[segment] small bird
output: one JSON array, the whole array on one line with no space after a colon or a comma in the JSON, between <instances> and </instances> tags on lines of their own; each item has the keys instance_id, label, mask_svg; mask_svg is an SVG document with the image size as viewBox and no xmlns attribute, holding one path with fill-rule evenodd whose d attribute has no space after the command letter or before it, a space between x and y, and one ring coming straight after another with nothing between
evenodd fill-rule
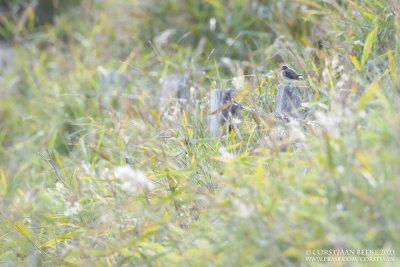
<instances>
[{"instance_id":1,"label":"small bird","mask_svg":"<svg viewBox=\"0 0 400 267\"><path fill-rule=\"evenodd\" d=\"M299 80L301 78L305 77L305 75L300 75L298 74L293 70L284 65L281 69L281 76L283 80L291 81L295 80Z\"/></svg>"}]
</instances>

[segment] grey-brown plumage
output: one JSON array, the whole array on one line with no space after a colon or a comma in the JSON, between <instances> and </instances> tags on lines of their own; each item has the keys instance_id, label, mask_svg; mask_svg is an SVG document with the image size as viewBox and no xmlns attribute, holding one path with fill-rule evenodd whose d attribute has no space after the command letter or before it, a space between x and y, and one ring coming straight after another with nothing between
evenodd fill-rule
<instances>
[{"instance_id":1,"label":"grey-brown plumage","mask_svg":"<svg viewBox=\"0 0 400 267\"><path fill-rule=\"evenodd\" d=\"M298 80L303 77L304 77L304 75L300 75L295 72L295 71L291 69L286 66L282 66L281 70L281 76L284 80L288 80L290 81L294 80Z\"/></svg>"}]
</instances>

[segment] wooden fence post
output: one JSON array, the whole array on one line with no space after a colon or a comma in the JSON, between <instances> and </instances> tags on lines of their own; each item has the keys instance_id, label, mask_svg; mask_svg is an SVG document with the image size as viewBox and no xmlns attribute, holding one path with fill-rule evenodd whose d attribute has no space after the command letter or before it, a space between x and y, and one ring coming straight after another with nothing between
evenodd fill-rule
<instances>
[{"instance_id":1,"label":"wooden fence post","mask_svg":"<svg viewBox=\"0 0 400 267\"><path fill-rule=\"evenodd\" d=\"M176 116L179 116L184 109L186 109L188 101L190 100L190 93L188 85L188 76L183 74L167 74L162 80L161 94L159 103L160 103L161 118L169 120L170 123L175 124L177 120Z\"/></svg>"},{"instance_id":2,"label":"wooden fence post","mask_svg":"<svg viewBox=\"0 0 400 267\"><path fill-rule=\"evenodd\" d=\"M309 109L302 107L302 103L311 102L311 95L310 88L306 86L299 87L285 84L279 84L277 90L277 94L275 116L282 119L287 122L290 117L298 119L303 119L308 115ZM296 146L296 142L293 141L292 132L291 128L288 129L280 124L276 124L270 131L269 135L270 141L270 145L275 148L281 151L287 151L291 146Z\"/></svg>"},{"instance_id":3,"label":"wooden fence post","mask_svg":"<svg viewBox=\"0 0 400 267\"><path fill-rule=\"evenodd\" d=\"M224 108L222 106L229 104L232 100L235 94L234 89L229 88L227 89L215 89L211 91L210 102L210 113L213 114L209 116L209 122L210 136L213 138L217 138L220 133L220 129L224 127L227 122L229 123L229 129L233 128L237 133L240 139L240 134L237 130L236 122L232 120L241 118L241 113L240 115L241 108L238 102L233 102L229 105Z\"/></svg>"},{"instance_id":4,"label":"wooden fence post","mask_svg":"<svg viewBox=\"0 0 400 267\"><path fill-rule=\"evenodd\" d=\"M127 77L122 73L117 70L108 70L101 66L97 67L98 73L98 79L102 92L99 96L102 106L111 107L112 99L117 95L114 93L120 91L116 89L123 89L127 87L128 83Z\"/></svg>"},{"instance_id":5,"label":"wooden fence post","mask_svg":"<svg viewBox=\"0 0 400 267\"><path fill-rule=\"evenodd\" d=\"M211 91L210 102L210 113L214 112L219 109L222 105L223 102L224 90L219 89L215 89ZM220 111L215 114L209 116L209 122L210 136L213 138L217 138L219 134L220 116Z\"/></svg>"},{"instance_id":6,"label":"wooden fence post","mask_svg":"<svg viewBox=\"0 0 400 267\"><path fill-rule=\"evenodd\" d=\"M311 97L310 88L306 86L297 87L295 86L280 84L277 89L276 111L274 112L278 115L285 116L291 116L297 118L303 118L307 116L308 110L302 108L301 104L307 102L311 102Z\"/></svg>"},{"instance_id":7,"label":"wooden fence post","mask_svg":"<svg viewBox=\"0 0 400 267\"><path fill-rule=\"evenodd\" d=\"M186 101L189 100L188 78L187 75L177 74L168 74L170 75L166 75L163 79L161 93L161 101L168 101L168 99L176 99L180 102Z\"/></svg>"}]
</instances>

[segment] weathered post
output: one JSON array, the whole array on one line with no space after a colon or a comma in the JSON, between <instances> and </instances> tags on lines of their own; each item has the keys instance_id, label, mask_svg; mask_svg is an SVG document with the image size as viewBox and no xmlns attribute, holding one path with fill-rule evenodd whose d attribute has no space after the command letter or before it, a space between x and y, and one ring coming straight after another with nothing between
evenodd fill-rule
<instances>
[{"instance_id":1,"label":"weathered post","mask_svg":"<svg viewBox=\"0 0 400 267\"><path fill-rule=\"evenodd\" d=\"M219 111L214 114L212 113L214 112L220 108L223 104L224 90L219 89L215 89L211 91L210 102L210 113L213 114L209 116L209 122L210 136L213 138L217 138L219 133L220 119L220 114L221 112Z\"/></svg>"},{"instance_id":2,"label":"weathered post","mask_svg":"<svg viewBox=\"0 0 400 267\"><path fill-rule=\"evenodd\" d=\"M285 122L291 117L297 119L304 119L308 114L308 109L302 107L302 103L311 102L311 97L310 88L306 86L299 87L290 85L280 84L277 89L277 94L275 116L282 119L283 118ZM271 146L271 148L276 149L282 151L286 151L292 147L296 147L296 143L295 138L292 133L293 129L291 128L297 124L293 121L289 128L282 126L281 123L275 123L275 126L270 129L267 140L267 144Z\"/></svg>"},{"instance_id":3,"label":"weathered post","mask_svg":"<svg viewBox=\"0 0 400 267\"><path fill-rule=\"evenodd\" d=\"M220 133L220 129L224 127L227 122L229 123L229 129L232 130L232 129L237 133L240 139L240 134L237 128L237 121L234 119L240 119L241 115L240 113L241 109L240 104L233 100L235 93L234 89L215 89L211 91L210 102L210 109L209 124L210 136L213 138L217 138Z\"/></svg>"},{"instance_id":4,"label":"weathered post","mask_svg":"<svg viewBox=\"0 0 400 267\"><path fill-rule=\"evenodd\" d=\"M188 76L181 74L168 74L163 78L161 91L160 104L161 118L165 119L166 118L170 123L175 124L177 120L177 116L180 116L182 110L187 107L187 103L189 100L189 94L190 94L188 86Z\"/></svg>"},{"instance_id":5,"label":"weathered post","mask_svg":"<svg viewBox=\"0 0 400 267\"><path fill-rule=\"evenodd\" d=\"M276 114L282 116L289 116L297 118L303 118L307 116L308 110L302 108L301 104L306 102L310 102L311 100L310 88L306 86L297 87L289 85L280 84L277 89Z\"/></svg>"},{"instance_id":6,"label":"weathered post","mask_svg":"<svg viewBox=\"0 0 400 267\"><path fill-rule=\"evenodd\" d=\"M169 74L164 77L162 82L161 99L164 102L173 99L178 101L179 102L184 102L188 100L189 98L188 82L188 78L187 75L177 74Z\"/></svg>"},{"instance_id":7,"label":"weathered post","mask_svg":"<svg viewBox=\"0 0 400 267\"><path fill-rule=\"evenodd\" d=\"M128 82L127 78L124 73L117 70L107 70L102 66L98 66L97 71L98 69L98 79L102 92L99 96L99 99L102 105L109 107L111 106L112 100L117 95L118 89L122 89L127 87Z\"/></svg>"},{"instance_id":8,"label":"weathered post","mask_svg":"<svg viewBox=\"0 0 400 267\"><path fill-rule=\"evenodd\" d=\"M126 77L124 74L117 70L106 70L104 67L100 66L97 68L98 72L98 79L104 95L107 91L114 90L115 90L116 87L121 88L126 88L128 82Z\"/></svg>"}]
</instances>

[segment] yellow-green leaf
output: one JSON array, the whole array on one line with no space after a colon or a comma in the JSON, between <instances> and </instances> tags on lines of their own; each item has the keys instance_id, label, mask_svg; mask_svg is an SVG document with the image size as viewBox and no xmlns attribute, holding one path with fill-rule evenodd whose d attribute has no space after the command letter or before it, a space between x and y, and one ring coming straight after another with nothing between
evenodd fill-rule
<instances>
[{"instance_id":1,"label":"yellow-green leaf","mask_svg":"<svg viewBox=\"0 0 400 267\"><path fill-rule=\"evenodd\" d=\"M355 153L356 158L359 160L362 165L367 171L371 173L373 172L372 168L368 163L366 158L361 152L357 151Z\"/></svg>"},{"instance_id":2,"label":"yellow-green leaf","mask_svg":"<svg viewBox=\"0 0 400 267\"><path fill-rule=\"evenodd\" d=\"M120 74L121 73L124 73L131 62L135 57L136 55L136 50L132 50L127 59L122 63L119 69Z\"/></svg>"},{"instance_id":3,"label":"yellow-green leaf","mask_svg":"<svg viewBox=\"0 0 400 267\"><path fill-rule=\"evenodd\" d=\"M290 247L290 248L283 252L283 255L290 258L294 258L297 257L303 253L303 252L296 248L292 247Z\"/></svg>"},{"instance_id":4,"label":"yellow-green leaf","mask_svg":"<svg viewBox=\"0 0 400 267\"><path fill-rule=\"evenodd\" d=\"M358 71L362 70L361 69L361 67L356 57L352 55L349 55L350 58L353 63L353 64Z\"/></svg>"},{"instance_id":5,"label":"yellow-green leaf","mask_svg":"<svg viewBox=\"0 0 400 267\"><path fill-rule=\"evenodd\" d=\"M368 88L367 87L364 93L361 97L360 99L356 110L357 112L364 108L364 107L369 100L370 100L377 90L379 85L378 81L374 81Z\"/></svg>"},{"instance_id":6,"label":"yellow-green leaf","mask_svg":"<svg viewBox=\"0 0 400 267\"><path fill-rule=\"evenodd\" d=\"M13 223L7 218L3 215L2 214L3 219L19 233L25 237L29 239L30 239L32 235L31 234L30 230L25 226L21 223L17 223L15 224Z\"/></svg>"},{"instance_id":7,"label":"yellow-green leaf","mask_svg":"<svg viewBox=\"0 0 400 267\"><path fill-rule=\"evenodd\" d=\"M322 10L323 8L324 7L318 4L314 2L316 1L306 0L297 0L295 1L300 2L310 6L312 6L318 9Z\"/></svg>"},{"instance_id":8,"label":"yellow-green leaf","mask_svg":"<svg viewBox=\"0 0 400 267\"><path fill-rule=\"evenodd\" d=\"M388 56L390 72L391 77L394 84L397 84L396 69L396 63L393 57L392 52L391 50L388 50Z\"/></svg>"},{"instance_id":9,"label":"yellow-green leaf","mask_svg":"<svg viewBox=\"0 0 400 267\"><path fill-rule=\"evenodd\" d=\"M233 128L230 133L231 137L231 141L234 145L235 141L235 136Z\"/></svg>"},{"instance_id":10,"label":"yellow-green leaf","mask_svg":"<svg viewBox=\"0 0 400 267\"><path fill-rule=\"evenodd\" d=\"M184 127L187 127L187 123L188 125L186 115L184 111L182 112L183 116L183 119Z\"/></svg>"},{"instance_id":11,"label":"yellow-green leaf","mask_svg":"<svg viewBox=\"0 0 400 267\"><path fill-rule=\"evenodd\" d=\"M48 241L44 243L39 246L41 248L49 246L51 246L57 242L58 242L62 241L66 239L70 239L82 235L82 232L75 231L77 232L72 232L64 233L59 235L55 238Z\"/></svg>"},{"instance_id":12,"label":"yellow-green leaf","mask_svg":"<svg viewBox=\"0 0 400 267\"><path fill-rule=\"evenodd\" d=\"M64 165L61 160L55 152L54 155L54 156L58 164L66 177L68 177L69 176Z\"/></svg>"},{"instance_id":13,"label":"yellow-green leaf","mask_svg":"<svg viewBox=\"0 0 400 267\"><path fill-rule=\"evenodd\" d=\"M362 63L364 66L364 64L368 58L371 50L374 38L375 30L372 30L369 34L365 42L365 43L362 56Z\"/></svg>"},{"instance_id":14,"label":"yellow-green leaf","mask_svg":"<svg viewBox=\"0 0 400 267\"><path fill-rule=\"evenodd\" d=\"M7 191L7 184L5 175L3 170L1 168L0 173L2 186L3 186L5 194Z\"/></svg>"},{"instance_id":15,"label":"yellow-green leaf","mask_svg":"<svg viewBox=\"0 0 400 267\"><path fill-rule=\"evenodd\" d=\"M48 147L53 147L57 137L58 132L57 129L55 129L53 134L51 138L49 139L48 143Z\"/></svg>"}]
</instances>

